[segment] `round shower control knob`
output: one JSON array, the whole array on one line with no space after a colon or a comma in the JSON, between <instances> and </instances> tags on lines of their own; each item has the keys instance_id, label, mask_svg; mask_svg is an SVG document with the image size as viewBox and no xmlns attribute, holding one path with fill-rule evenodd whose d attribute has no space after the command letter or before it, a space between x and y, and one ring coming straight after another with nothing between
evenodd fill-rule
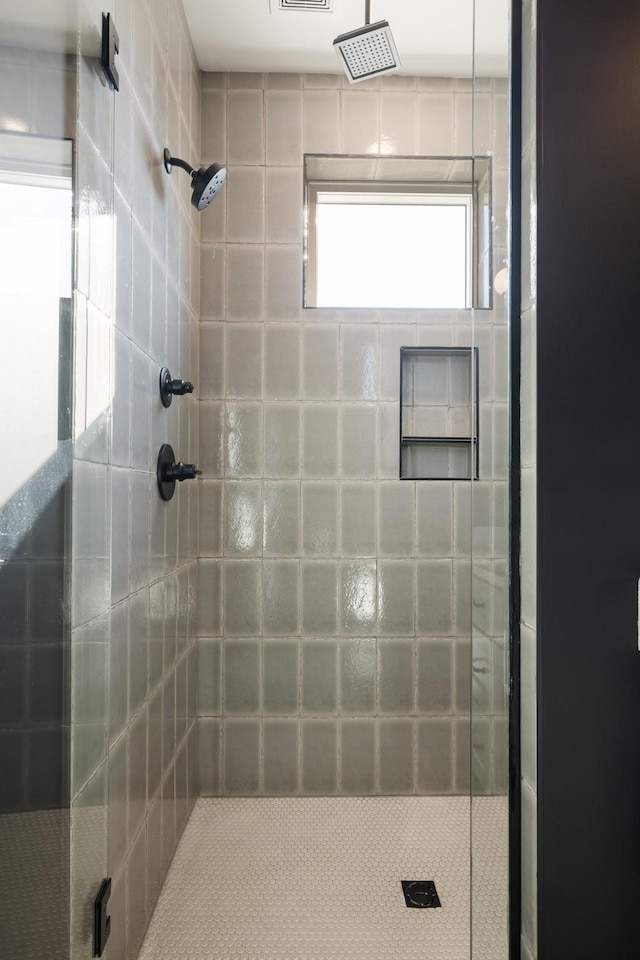
<instances>
[{"instance_id":1,"label":"round shower control knob","mask_svg":"<svg viewBox=\"0 0 640 960\"><path fill-rule=\"evenodd\" d=\"M173 448L168 444L163 444L160 449L157 462L157 478L159 493L162 500L167 501L171 500L174 494L176 482L181 482L185 480L194 479L202 472L193 464L186 464L182 462L176 462Z\"/></svg>"},{"instance_id":2,"label":"round shower control knob","mask_svg":"<svg viewBox=\"0 0 640 960\"><path fill-rule=\"evenodd\" d=\"M183 395L194 392L194 385L189 381L178 379L173 379L168 368L166 366L161 369L160 374L159 385L161 401L166 408L170 406L174 395Z\"/></svg>"}]
</instances>

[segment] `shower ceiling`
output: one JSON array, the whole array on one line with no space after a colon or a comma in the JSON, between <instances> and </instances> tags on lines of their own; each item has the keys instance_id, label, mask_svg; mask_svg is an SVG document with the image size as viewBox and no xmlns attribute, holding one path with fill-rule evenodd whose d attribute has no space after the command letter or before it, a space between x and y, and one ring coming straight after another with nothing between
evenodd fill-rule
<instances>
[{"instance_id":1,"label":"shower ceiling","mask_svg":"<svg viewBox=\"0 0 640 960\"><path fill-rule=\"evenodd\" d=\"M295 72L342 73L332 46L335 37L352 30L362 22L362 0L334 0L332 12L289 9L281 10L269 0L184 0L184 6L200 67L207 71ZM409 75L438 76L463 76L471 74L474 0L373 0L372 19L392 19L394 36L402 63L402 73ZM508 65L508 18L509 0L475 0L476 31L475 75L506 76Z\"/></svg>"}]
</instances>

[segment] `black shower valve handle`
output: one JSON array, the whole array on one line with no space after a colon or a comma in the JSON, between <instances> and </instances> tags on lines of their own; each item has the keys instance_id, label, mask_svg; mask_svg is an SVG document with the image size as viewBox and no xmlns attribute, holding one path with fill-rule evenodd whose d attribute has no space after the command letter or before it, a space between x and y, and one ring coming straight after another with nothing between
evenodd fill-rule
<instances>
[{"instance_id":1,"label":"black shower valve handle","mask_svg":"<svg viewBox=\"0 0 640 960\"><path fill-rule=\"evenodd\" d=\"M194 389L194 385L189 381L178 379L173 379L168 383L167 388L168 392L174 395L183 395L193 393Z\"/></svg>"},{"instance_id":2,"label":"black shower valve handle","mask_svg":"<svg viewBox=\"0 0 640 960\"><path fill-rule=\"evenodd\" d=\"M161 401L166 408L170 406L174 395L182 396L186 394L190 394L194 392L194 385L190 381L172 378L169 370L166 366L161 368L160 375L159 385Z\"/></svg>"},{"instance_id":3,"label":"black shower valve handle","mask_svg":"<svg viewBox=\"0 0 640 960\"><path fill-rule=\"evenodd\" d=\"M168 464L163 465L162 472L162 478L164 482L168 482L177 481L181 482L185 480L193 479L202 474L202 471L197 469L195 464L186 464L180 461L172 465Z\"/></svg>"}]
</instances>

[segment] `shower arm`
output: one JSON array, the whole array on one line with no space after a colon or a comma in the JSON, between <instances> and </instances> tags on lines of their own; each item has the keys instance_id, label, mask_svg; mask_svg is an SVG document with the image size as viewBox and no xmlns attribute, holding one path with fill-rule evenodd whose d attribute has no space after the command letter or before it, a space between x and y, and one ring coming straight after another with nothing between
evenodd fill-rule
<instances>
[{"instance_id":1,"label":"shower arm","mask_svg":"<svg viewBox=\"0 0 640 960\"><path fill-rule=\"evenodd\" d=\"M365 25L370 25L371 21L371 0L365 0Z\"/></svg>"},{"instance_id":2,"label":"shower arm","mask_svg":"<svg viewBox=\"0 0 640 960\"><path fill-rule=\"evenodd\" d=\"M191 175L195 172L195 168L193 168L190 164L183 160L178 158L172 157L170 162L172 166L177 166L185 170Z\"/></svg>"},{"instance_id":3,"label":"shower arm","mask_svg":"<svg viewBox=\"0 0 640 960\"><path fill-rule=\"evenodd\" d=\"M170 173L173 166L177 166L186 171L189 175L193 175L197 170L184 160L171 156L169 149L164 149L164 166L168 173Z\"/></svg>"}]
</instances>

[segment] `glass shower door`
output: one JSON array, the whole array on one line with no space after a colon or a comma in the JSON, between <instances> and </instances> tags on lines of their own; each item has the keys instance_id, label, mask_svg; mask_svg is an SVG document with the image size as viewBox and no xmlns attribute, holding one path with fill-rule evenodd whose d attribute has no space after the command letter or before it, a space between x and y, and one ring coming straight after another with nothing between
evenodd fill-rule
<instances>
[{"instance_id":1,"label":"glass shower door","mask_svg":"<svg viewBox=\"0 0 640 960\"><path fill-rule=\"evenodd\" d=\"M508 730L509 656L507 611L509 582L508 488L509 468L509 378L508 355L509 330L507 261L509 213L509 7L490 10L476 1L474 30L473 123L473 156L491 158L492 177L490 203L481 210L476 227L482 253L481 279L491 295L488 309L473 309L472 340L479 353L477 480L472 483L471 496L472 533L471 566L471 960L506 960L509 954L508 933L509 822L508 817Z\"/></svg>"},{"instance_id":2,"label":"glass shower door","mask_svg":"<svg viewBox=\"0 0 640 960\"><path fill-rule=\"evenodd\" d=\"M4 463L0 484L0 862L0 956L27 959L46 956L54 960L68 960L70 901L70 686L69 663L71 627L69 612L70 508L72 484L73 263L72 182L76 58L69 44L73 31L58 5L28 3L0 5L0 286L0 339L4 384L0 434Z\"/></svg>"},{"instance_id":3,"label":"glass shower door","mask_svg":"<svg viewBox=\"0 0 640 960\"><path fill-rule=\"evenodd\" d=\"M107 84L100 63L103 14L113 13L114 0L82 0L78 5L78 63L75 186L76 265L74 297L75 331L73 471L73 495L71 504L72 554L70 585L71 655L71 924L69 957L73 960L87 960L94 955L93 915L95 898L108 875L110 778L109 771L109 748L111 629L111 445L113 270L113 232L114 93ZM110 949L123 932L124 924L114 922ZM109 914L120 914L121 907L114 896L109 904Z\"/></svg>"}]
</instances>

